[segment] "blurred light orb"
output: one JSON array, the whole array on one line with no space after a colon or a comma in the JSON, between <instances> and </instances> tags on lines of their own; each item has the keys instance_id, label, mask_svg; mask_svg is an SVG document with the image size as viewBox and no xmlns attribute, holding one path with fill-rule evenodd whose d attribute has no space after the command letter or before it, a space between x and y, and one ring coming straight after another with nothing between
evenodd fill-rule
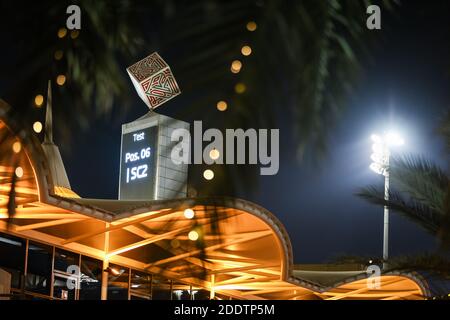
<instances>
[{"instance_id":1,"label":"blurred light orb","mask_svg":"<svg viewBox=\"0 0 450 320\"><path fill-rule=\"evenodd\" d=\"M194 230L193 230L189 232L188 236L189 240L194 241L198 240L199 236L198 232Z\"/></svg>"},{"instance_id":2,"label":"blurred light orb","mask_svg":"<svg viewBox=\"0 0 450 320\"><path fill-rule=\"evenodd\" d=\"M34 122L33 126L33 130L37 133L40 133L42 131L43 127L41 122L39 121L35 121L37 122Z\"/></svg>"},{"instance_id":3,"label":"blurred light orb","mask_svg":"<svg viewBox=\"0 0 450 320\"><path fill-rule=\"evenodd\" d=\"M247 30L251 32L255 31L257 28L257 24L253 21L249 21L246 26Z\"/></svg>"},{"instance_id":4,"label":"blurred light orb","mask_svg":"<svg viewBox=\"0 0 450 320\"><path fill-rule=\"evenodd\" d=\"M63 57L63 51L61 50L57 50L54 54L55 61L56 60L61 60Z\"/></svg>"},{"instance_id":5,"label":"blurred light orb","mask_svg":"<svg viewBox=\"0 0 450 320\"><path fill-rule=\"evenodd\" d=\"M216 106L217 108L217 110L221 111L225 111L227 108L227 103L224 101L219 101Z\"/></svg>"},{"instance_id":6,"label":"blurred light orb","mask_svg":"<svg viewBox=\"0 0 450 320\"><path fill-rule=\"evenodd\" d=\"M76 39L79 35L80 31L79 33L79 30L72 30L70 35L72 39Z\"/></svg>"},{"instance_id":7,"label":"blurred light orb","mask_svg":"<svg viewBox=\"0 0 450 320\"><path fill-rule=\"evenodd\" d=\"M214 172L212 170L208 169L206 169L203 173L203 177L207 180L212 180L214 177Z\"/></svg>"},{"instance_id":8,"label":"blurred light orb","mask_svg":"<svg viewBox=\"0 0 450 320\"><path fill-rule=\"evenodd\" d=\"M246 45L242 47L241 50L242 55L247 56L249 56L252 52L252 50L250 46Z\"/></svg>"},{"instance_id":9,"label":"blurred light orb","mask_svg":"<svg viewBox=\"0 0 450 320\"><path fill-rule=\"evenodd\" d=\"M235 86L235 92L239 94L241 94L245 92L246 90L246 85L242 83L237 83Z\"/></svg>"},{"instance_id":10,"label":"blurred light orb","mask_svg":"<svg viewBox=\"0 0 450 320\"><path fill-rule=\"evenodd\" d=\"M242 67L242 62L238 60L234 60L231 65L231 72L237 74L235 73L239 73Z\"/></svg>"},{"instance_id":11,"label":"blurred light orb","mask_svg":"<svg viewBox=\"0 0 450 320\"><path fill-rule=\"evenodd\" d=\"M172 239L170 243L173 248L178 248L180 245L180 243L178 239Z\"/></svg>"},{"instance_id":12,"label":"blurred light orb","mask_svg":"<svg viewBox=\"0 0 450 320\"><path fill-rule=\"evenodd\" d=\"M35 96L34 102L37 107L41 107L43 105L44 99L43 95L39 94Z\"/></svg>"},{"instance_id":13,"label":"blurred light orb","mask_svg":"<svg viewBox=\"0 0 450 320\"><path fill-rule=\"evenodd\" d=\"M19 141L15 141L17 142L14 142L12 148L14 153L19 153L21 150L21 143Z\"/></svg>"},{"instance_id":14,"label":"blurred light orb","mask_svg":"<svg viewBox=\"0 0 450 320\"><path fill-rule=\"evenodd\" d=\"M60 28L57 33L58 38L63 38L65 37L67 33L67 29L65 28Z\"/></svg>"},{"instance_id":15,"label":"blurred light orb","mask_svg":"<svg viewBox=\"0 0 450 320\"><path fill-rule=\"evenodd\" d=\"M19 166L19 168L18 166L15 170L15 175L19 178L21 178L22 177L24 173L23 168Z\"/></svg>"},{"instance_id":16,"label":"blurred light orb","mask_svg":"<svg viewBox=\"0 0 450 320\"><path fill-rule=\"evenodd\" d=\"M195 214L194 210L193 210L189 208L184 210L184 214L185 218L190 219L192 219L195 215Z\"/></svg>"},{"instance_id":17,"label":"blurred light orb","mask_svg":"<svg viewBox=\"0 0 450 320\"><path fill-rule=\"evenodd\" d=\"M220 156L220 152L216 149L214 149L216 148L212 149L209 153L210 158L213 160L217 160Z\"/></svg>"},{"instance_id":18,"label":"blurred light orb","mask_svg":"<svg viewBox=\"0 0 450 320\"><path fill-rule=\"evenodd\" d=\"M66 80L66 76L62 74L60 74L59 76L58 74L56 81L59 86L63 86L65 84Z\"/></svg>"}]
</instances>

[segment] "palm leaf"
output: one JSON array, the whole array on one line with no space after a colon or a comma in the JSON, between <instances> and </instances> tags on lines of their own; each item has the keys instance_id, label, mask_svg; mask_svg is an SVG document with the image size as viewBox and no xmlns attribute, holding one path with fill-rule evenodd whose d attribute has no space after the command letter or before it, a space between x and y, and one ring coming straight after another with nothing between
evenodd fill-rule
<instances>
[{"instance_id":1,"label":"palm leaf","mask_svg":"<svg viewBox=\"0 0 450 320\"><path fill-rule=\"evenodd\" d=\"M448 177L446 173L436 165L427 160L421 156L406 155L401 157L393 158L390 173L393 183L393 187L400 192L408 194L413 200L421 203L444 215L444 201L448 186Z\"/></svg>"},{"instance_id":2,"label":"palm leaf","mask_svg":"<svg viewBox=\"0 0 450 320\"><path fill-rule=\"evenodd\" d=\"M449 153L450 151L450 110L441 122L440 125L437 130L439 134L443 137L446 144L447 150Z\"/></svg>"},{"instance_id":3,"label":"palm leaf","mask_svg":"<svg viewBox=\"0 0 450 320\"><path fill-rule=\"evenodd\" d=\"M424 270L436 272L448 278L450 277L450 262L449 258L444 255L433 253L424 253L417 255L406 255L402 256L394 257L389 261L389 268L397 270L401 269L412 270Z\"/></svg>"}]
</instances>

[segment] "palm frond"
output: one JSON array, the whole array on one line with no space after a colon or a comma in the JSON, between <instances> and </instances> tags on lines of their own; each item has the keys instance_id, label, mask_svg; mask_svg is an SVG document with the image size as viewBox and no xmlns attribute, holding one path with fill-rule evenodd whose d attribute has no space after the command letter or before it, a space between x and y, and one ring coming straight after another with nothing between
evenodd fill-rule
<instances>
[{"instance_id":1,"label":"palm frond","mask_svg":"<svg viewBox=\"0 0 450 320\"><path fill-rule=\"evenodd\" d=\"M394 158L391 165L390 174L392 178L392 187L402 193L406 193L413 201L418 202L443 215L445 211L444 201L448 186L449 180L447 174L440 168L422 156L406 155L405 156Z\"/></svg>"},{"instance_id":2,"label":"palm frond","mask_svg":"<svg viewBox=\"0 0 450 320\"><path fill-rule=\"evenodd\" d=\"M418 201L410 199L406 201L399 193L394 191L391 189L389 193L389 201L384 200L384 188L376 186L369 186L359 189L355 194L355 195L362 198L371 203L381 206L387 205L390 208L415 223L434 236L436 236L442 225L443 219L444 218L442 214L425 205Z\"/></svg>"},{"instance_id":3,"label":"palm frond","mask_svg":"<svg viewBox=\"0 0 450 320\"><path fill-rule=\"evenodd\" d=\"M447 150L450 154L450 111L449 111L441 122L437 130L438 132L443 138L446 144Z\"/></svg>"},{"instance_id":4,"label":"palm frond","mask_svg":"<svg viewBox=\"0 0 450 320\"><path fill-rule=\"evenodd\" d=\"M450 277L450 259L444 255L439 254L435 253L425 253L414 255L407 255L394 257L389 260L389 268L397 270L401 269L412 270L424 270L436 272L443 275L443 276Z\"/></svg>"}]
</instances>

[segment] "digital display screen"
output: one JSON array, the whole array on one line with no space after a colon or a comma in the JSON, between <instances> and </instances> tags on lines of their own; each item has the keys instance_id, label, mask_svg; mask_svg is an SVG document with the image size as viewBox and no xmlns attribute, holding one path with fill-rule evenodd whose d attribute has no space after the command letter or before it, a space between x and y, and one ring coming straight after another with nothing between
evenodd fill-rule
<instances>
[{"instance_id":1,"label":"digital display screen","mask_svg":"<svg viewBox=\"0 0 450 320\"><path fill-rule=\"evenodd\" d=\"M154 191L156 175L156 161L158 126L151 127L126 133L122 135L122 148L120 170L120 180L119 199L126 200L150 200L154 199Z\"/></svg>"}]
</instances>

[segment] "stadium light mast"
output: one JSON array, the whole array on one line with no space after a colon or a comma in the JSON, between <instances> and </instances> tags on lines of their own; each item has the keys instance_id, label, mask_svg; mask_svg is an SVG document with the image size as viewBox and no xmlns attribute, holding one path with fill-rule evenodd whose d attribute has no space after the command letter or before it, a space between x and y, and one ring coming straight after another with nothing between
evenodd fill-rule
<instances>
[{"instance_id":1,"label":"stadium light mast","mask_svg":"<svg viewBox=\"0 0 450 320\"><path fill-rule=\"evenodd\" d=\"M378 174L383 175L385 179L384 190L384 199L387 203L389 196L390 154L390 147L395 146L400 146L404 144L404 140L397 134L393 132L389 132L382 137L378 135L374 134L370 137L373 142L371 160L373 161L369 168ZM384 205L384 217L383 240L383 269L386 268L389 255L389 208L387 204Z\"/></svg>"}]
</instances>

